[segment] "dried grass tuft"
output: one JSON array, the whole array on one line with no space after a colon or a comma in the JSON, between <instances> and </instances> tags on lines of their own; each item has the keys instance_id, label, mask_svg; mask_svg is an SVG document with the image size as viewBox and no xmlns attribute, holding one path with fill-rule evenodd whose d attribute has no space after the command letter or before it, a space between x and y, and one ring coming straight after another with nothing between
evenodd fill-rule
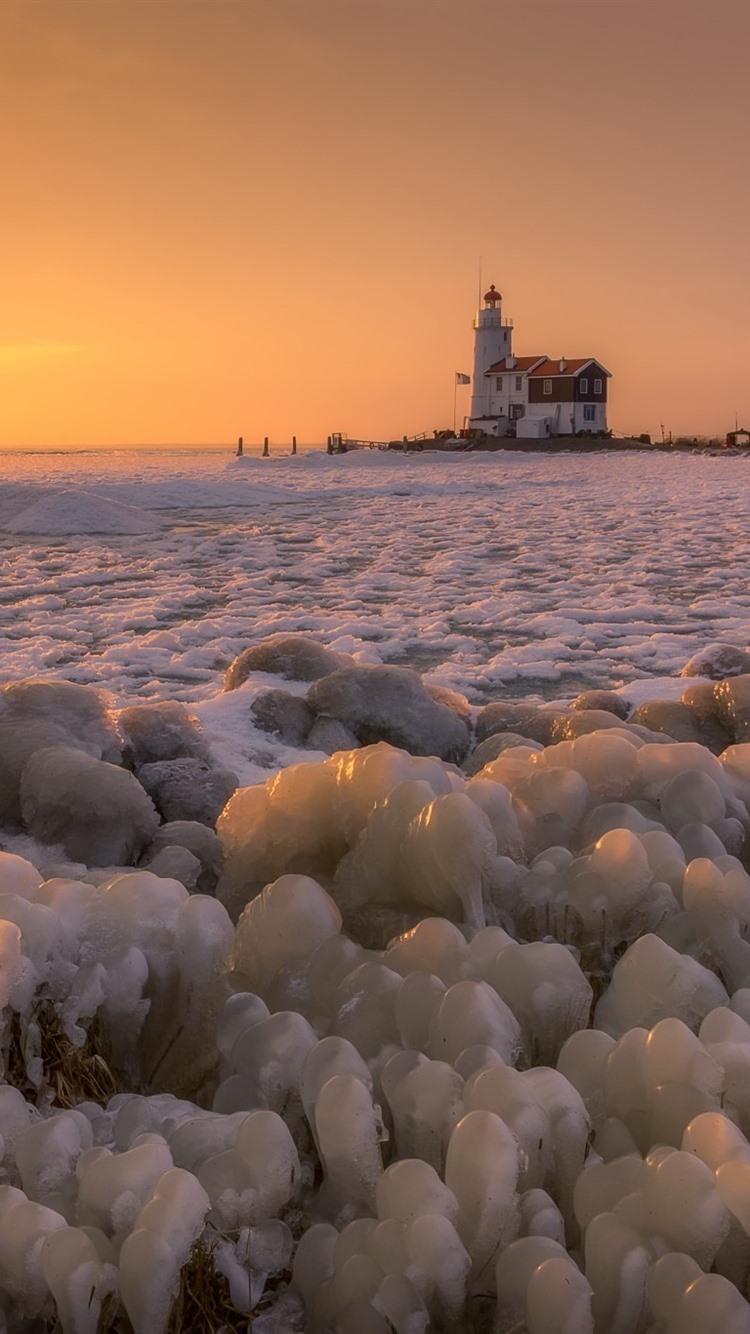
<instances>
[{"instance_id":1,"label":"dried grass tuft","mask_svg":"<svg viewBox=\"0 0 750 1334\"><path fill-rule=\"evenodd\" d=\"M190 1257L181 1270L179 1291L170 1312L165 1334L232 1334L236 1331L251 1331L251 1317L246 1313L238 1312L231 1302L228 1283L224 1275L217 1272L214 1262L215 1240L200 1238L193 1245ZM111 1293L103 1304L96 1334L132 1334L132 1326L117 1293Z\"/></svg>"},{"instance_id":2,"label":"dried grass tuft","mask_svg":"<svg viewBox=\"0 0 750 1334\"><path fill-rule=\"evenodd\" d=\"M239 1312L231 1302L228 1282L225 1276L217 1271L214 1260L216 1242L200 1238L194 1244L189 1259L181 1270L179 1291L170 1313L166 1334L227 1334L231 1331L247 1331L252 1327L248 1312Z\"/></svg>"},{"instance_id":3,"label":"dried grass tuft","mask_svg":"<svg viewBox=\"0 0 750 1334\"><path fill-rule=\"evenodd\" d=\"M109 1064L104 1028L96 1018L90 1024L84 1044L77 1048L64 1031L58 1011L53 1002L47 999L40 1002L32 1014L32 1021L39 1035L37 1055L41 1058L42 1084L38 1088L29 1077L27 1067L27 1033L18 1014L14 1012L10 1025L10 1039L6 1062L5 1078L23 1093L29 1102L37 1102L52 1096L53 1106L71 1108L84 1101L93 1101L105 1106L113 1095L121 1090Z\"/></svg>"}]
</instances>

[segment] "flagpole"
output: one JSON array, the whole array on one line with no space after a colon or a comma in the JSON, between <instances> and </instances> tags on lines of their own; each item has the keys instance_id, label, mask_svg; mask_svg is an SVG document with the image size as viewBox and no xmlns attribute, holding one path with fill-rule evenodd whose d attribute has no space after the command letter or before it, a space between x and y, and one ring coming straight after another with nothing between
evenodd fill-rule
<instances>
[{"instance_id":1,"label":"flagpole","mask_svg":"<svg viewBox=\"0 0 750 1334\"><path fill-rule=\"evenodd\" d=\"M455 437L456 431L456 412L457 390L458 376L454 371L454 393L453 416L453 434Z\"/></svg>"}]
</instances>

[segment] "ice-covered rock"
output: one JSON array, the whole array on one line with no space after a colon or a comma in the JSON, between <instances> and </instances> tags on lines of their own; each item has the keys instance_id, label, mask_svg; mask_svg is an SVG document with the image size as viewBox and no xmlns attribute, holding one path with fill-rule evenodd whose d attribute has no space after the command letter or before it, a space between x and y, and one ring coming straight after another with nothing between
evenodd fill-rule
<instances>
[{"instance_id":1,"label":"ice-covered rock","mask_svg":"<svg viewBox=\"0 0 750 1334\"><path fill-rule=\"evenodd\" d=\"M114 763L119 762L121 753L121 742L105 693L92 687L65 681L51 681L29 678L4 685L0 690L0 717L50 723L63 726L68 734L87 747L98 757Z\"/></svg>"},{"instance_id":2,"label":"ice-covered rock","mask_svg":"<svg viewBox=\"0 0 750 1334\"><path fill-rule=\"evenodd\" d=\"M118 716L119 725L124 737L126 757L137 772L146 764L186 757L207 760L208 750L197 720L184 705L175 700L157 703L139 704L122 709Z\"/></svg>"},{"instance_id":3,"label":"ice-covered rock","mask_svg":"<svg viewBox=\"0 0 750 1334\"><path fill-rule=\"evenodd\" d=\"M0 719L0 824L6 827L20 826L21 822L20 784L23 770L28 761L37 751L60 745L86 750L85 744L76 742L61 722L43 718L31 718L2 715Z\"/></svg>"},{"instance_id":4,"label":"ice-covered rock","mask_svg":"<svg viewBox=\"0 0 750 1334\"><path fill-rule=\"evenodd\" d=\"M445 760L460 761L469 747L469 730L466 722L454 709L434 699L417 673L407 668L390 666L342 668L318 680L308 691L307 701L315 711L338 720L365 746L382 740L416 755L435 755Z\"/></svg>"},{"instance_id":5,"label":"ice-covered rock","mask_svg":"<svg viewBox=\"0 0 750 1334\"><path fill-rule=\"evenodd\" d=\"M185 757L144 764L139 771L139 780L166 822L195 822L214 827L222 810L238 786L237 775L225 768L212 766L206 761L196 758Z\"/></svg>"},{"instance_id":6,"label":"ice-covered rock","mask_svg":"<svg viewBox=\"0 0 750 1334\"><path fill-rule=\"evenodd\" d=\"M224 859L220 841L214 830L197 821L171 821L160 826L143 852L141 860L146 869L163 852L174 847L187 850L200 863L196 886L198 893L214 894Z\"/></svg>"},{"instance_id":7,"label":"ice-covered rock","mask_svg":"<svg viewBox=\"0 0 750 1334\"><path fill-rule=\"evenodd\" d=\"M716 703L716 712L718 719L726 729L735 744L750 741L750 673L745 673L723 680L718 681L714 687L714 696Z\"/></svg>"},{"instance_id":8,"label":"ice-covered rock","mask_svg":"<svg viewBox=\"0 0 750 1334\"><path fill-rule=\"evenodd\" d=\"M614 729L626 729L628 725L609 709L592 709L588 710L578 709L561 716L554 723L550 739L552 744L565 741L571 741L592 733Z\"/></svg>"},{"instance_id":9,"label":"ice-covered rock","mask_svg":"<svg viewBox=\"0 0 750 1334\"><path fill-rule=\"evenodd\" d=\"M357 747L359 743L354 733L339 720L321 714L317 716L306 740L306 749L322 751L327 754L332 755L341 751L348 751Z\"/></svg>"},{"instance_id":10,"label":"ice-covered rock","mask_svg":"<svg viewBox=\"0 0 750 1334\"><path fill-rule=\"evenodd\" d=\"M545 746L551 744L554 725L559 719L565 716L563 711L503 701L490 703L483 708L477 716L476 725L477 741L481 743L497 733L515 732Z\"/></svg>"},{"instance_id":11,"label":"ice-covered rock","mask_svg":"<svg viewBox=\"0 0 750 1334\"><path fill-rule=\"evenodd\" d=\"M61 844L68 856L92 866L127 865L136 860L155 833L159 820L152 801L134 776L125 770L66 746L55 746L36 751L24 766L20 788L22 819L30 833L46 843Z\"/></svg>"},{"instance_id":12,"label":"ice-covered rock","mask_svg":"<svg viewBox=\"0 0 750 1334\"><path fill-rule=\"evenodd\" d=\"M625 698L616 691L600 690L593 689L581 693L571 702L570 709L589 711L593 710L610 712L623 721L627 719L631 711L631 706Z\"/></svg>"},{"instance_id":13,"label":"ice-covered rock","mask_svg":"<svg viewBox=\"0 0 750 1334\"><path fill-rule=\"evenodd\" d=\"M353 667L353 660L350 655L338 653L303 635L273 635L259 644L246 649L237 656L227 670L224 689L233 690L239 687L251 673L262 672L277 675L289 680L313 682L344 667Z\"/></svg>"},{"instance_id":14,"label":"ice-covered rock","mask_svg":"<svg viewBox=\"0 0 750 1334\"><path fill-rule=\"evenodd\" d=\"M702 720L697 713L685 703L667 700L652 700L638 706L628 720L630 724L643 726L653 732L664 733L675 741L699 743L706 746L716 754L720 754L730 742L729 734L719 723L712 719Z\"/></svg>"},{"instance_id":15,"label":"ice-covered rock","mask_svg":"<svg viewBox=\"0 0 750 1334\"><path fill-rule=\"evenodd\" d=\"M144 868L161 877L176 879L189 890L197 890L197 884L201 871L201 865L198 859L185 848L178 846L171 846L164 848L154 855L153 859L143 862Z\"/></svg>"},{"instance_id":16,"label":"ice-covered rock","mask_svg":"<svg viewBox=\"0 0 750 1334\"><path fill-rule=\"evenodd\" d=\"M470 777L480 774L485 766L495 760L506 750L521 746L542 750L542 746L536 742L532 742L527 738L516 732L500 732L489 736L475 747L462 763L463 771Z\"/></svg>"},{"instance_id":17,"label":"ice-covered rock","mask_svg":"<svg viewBox=\"0 0 750 1334\"><path fill-rule=\"evenodd\" d=\"M713 681L750 673L750 650L726 642L718 641L706 645L691 657L681 669L679 675L685 677L707 677Z\"/></svg>"},{"instance_id":18,"label":"ice-covered rock","mask_svg":"<svg viewBox=\"0 0 750 1334\"><path fill-rule=\"evenodd\" d=\"M263 731L277 735L287 745L300 747L305 744L316 718L315 713L306 700L282 689L272 689L261 693L253 700L250 709L255 725Z\"/></svg>"}]
</instances>

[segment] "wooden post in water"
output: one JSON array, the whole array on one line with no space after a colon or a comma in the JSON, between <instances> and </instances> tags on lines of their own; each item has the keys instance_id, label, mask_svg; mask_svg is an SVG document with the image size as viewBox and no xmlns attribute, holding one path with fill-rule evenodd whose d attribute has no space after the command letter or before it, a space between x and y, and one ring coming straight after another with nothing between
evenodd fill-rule
<instances>
[{"instance_id":1,"label":"wooden post in water","mask_svg":"<svg viewBox=\"0 0 750 1334\"><path fill-rule=\"evenodd\" d=\"M266 435L264 438L263 450L262 453L262 457L269 457L269 439Z\"/></svg>"},{"instance_id":2,"label":"wooden post in water","mask_svg":"<svg viewBox=\"0 0 750 1334\"><path fill-rule=\"evenodd\" d=\"M291 451L292 455L296 455L297 451L297 443L296 436L292 436L292 447Z\"/></svg>"},{"instance_id":3,"label":"wooden post in water","mask_svg":"<svg viewBox=\"0 0 750 1334\"><path fill-rule=\"evenodd\" d=\"M329 455L333 453L332 443L332 439L331 435L328 435L327 440L327 452Z\"/></svg>"},{"instance_id":4,"label":"wooden post in water","mask_svg":"<svg viewBox=\"0 0 750 1334\"><path fill-rule=\"evenodd\" d=\"M243 457L243 438L241 435L238 439L236 455L238 457Z\"/></svg>"}]
</instances>

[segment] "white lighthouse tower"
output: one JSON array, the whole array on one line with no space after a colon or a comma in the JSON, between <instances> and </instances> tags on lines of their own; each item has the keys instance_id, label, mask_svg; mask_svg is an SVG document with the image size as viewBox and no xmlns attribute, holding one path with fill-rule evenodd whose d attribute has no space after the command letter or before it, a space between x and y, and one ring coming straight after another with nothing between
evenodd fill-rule
<instances>
[{"instance_id":1,"label":"white lighthouse tower","mask_svg":"<svg viewBox=\"0 0 750 1334\"><path fill-rule=\"evenodd\" d=\"M502 320L502 297L493 284L484 295L482 308L478 310L475 322L474 361L470 417L472 425L481 425L482 419L490 418L491 377L485 376L489 367L506 357L510 357L512 350L512 326Z\"/></svg>"}]
</instances>

